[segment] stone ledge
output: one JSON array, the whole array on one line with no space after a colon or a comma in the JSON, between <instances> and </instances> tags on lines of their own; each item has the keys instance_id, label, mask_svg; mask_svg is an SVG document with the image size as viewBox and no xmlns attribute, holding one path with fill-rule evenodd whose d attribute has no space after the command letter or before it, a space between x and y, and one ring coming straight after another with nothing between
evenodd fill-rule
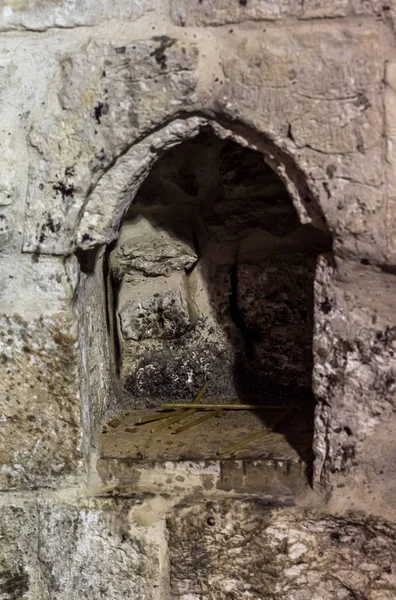
<instances>
[{"instance_id":1,"label":"stone ledge","mask_svg":"<svg viewBox=\"0 0 396 600\"><path fill-rule=\"evenodd\" d=\"M209 0L194 3L189 0L171 0L170 10L172 19L175 24L181 26L199 26L236 24L246 21L275 21L285 18L312 19L319 19L355 16L379 16L387 8L384 2L361 0L310 0L276 0L241 0L231 3L226 0Z\"/></svg>"},{"instance_id":2,"label":"stone ledge","mask_svg":"<svg viewBox=\"0 0 396 600\"><path fill-rule=\"evenodd\" d=\"M295 496L306 486L306 465L289 460L271 459L253 460L183 461L149 462L130 459L119 459L103 457L97 461L97 470L103 485L97 491L98 495L109 494L142 494L147 493L177 496L195 495L199 497L228 496L255 496L270 505L284 506L293 505Z\"/></svg>"},{"instance_id":3,"label":"stone ledge","mask_svg":"<svg viewBox=\"0 0 396 600\"><path fill-rule=\"evenodd\" d=\"M0 16L0 31L6 31L16 29L39 31L43 31L53 27L66 28L97 25L104 21L117 18L135 20L142 16L153 8L153 0L134 0L130 1L120 0L83 0L77 3L71 3L66 0L40 0L36 2L6 0L2 5L2 12Z\"/></svg>"}]
</instances>

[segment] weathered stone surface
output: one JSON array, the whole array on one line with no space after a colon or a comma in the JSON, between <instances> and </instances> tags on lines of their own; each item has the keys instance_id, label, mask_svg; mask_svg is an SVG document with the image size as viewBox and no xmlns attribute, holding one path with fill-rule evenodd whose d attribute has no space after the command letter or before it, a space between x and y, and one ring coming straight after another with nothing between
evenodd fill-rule
<instances>
[{"instance_id":1,"label":"weathered stone surface","mask_svg":"<svg viewBox=\"0 0 396 600\"><path fill-rule=\"evenodd\" d=\"M284 16L298 16L301 12L303 3L302 0L266 0L238 1L231 3L226 0L209 0L198 3L192 3L187 0L171 0L170 9L172 19L175 24L184 26L203 25L220 25L241 22L248 20L276 20Z\"/></svg>"},{"instance_id":2,"label":"weathered stone surface","mask_svg":"<svg viewBox=\"0 0 396 600\"><path fill-rule=\"evenodd\" d=\"M167 276L174 271L183 271L192 267L199 257L190 245L173 236L164 229L160 229L150 222L150 218L141 218L130 222L126 222L123 226L115 248L111 253L110 264L114 276L129 281L136 279L142 279L142 275L149 277Z\"/></svg>"},{"instance_id":3,"label":"weathered stone surface","mask_svg":"<svg viewBox=\"0 0 396 600\"><path fill-rule=\"evenodd\" d=\"M125 214L143 182L160 155L185 140L197 136L202 126L206 124L206 119L197 117L182 119L176 119L160 131L147 136L142 142L134 146L117 160L116 164L104 174L89 197L77 229L76 243L79 247L87 249L99 244L108 243L116 239L120 227Z\"/></svg>"},{"instance_id":4,"label":"weathered stone surface","mask_svg":"<svg viewBox=\"0 0 396 600\"><path fill-rule=\"evenodd\" d=\"M344 266L338 271L323 258L318 265L315 287L314 379L314 389L318 402L316 413L314 449L316 456L316 477L324 481L334 472L346 473L360 461L361 445L365 438L373 434L376 425L387 420L395 409L396 355L396 330L394 324L394 275L378 272L368 266Z\"/></svg>"},{"instance_id":5,"label":"weathered stone surface","mask_svg":"<svg viewBox=\"0 0 396 600\"><path fill-rule=\"evenodd\" d=\"M396 594L396 580L394 572L394 563L396 556L396 540L395 529L389 522L353 516L336 517L296 511L271 510L256 502L224 501L178 509L168 518L172 598L193 599L203 600L225 600L233 597L256 600L329 600L365 597L369 600L390 600Z\"/></svg>"},{"instance_id":6,"label":"weathered stone surface","mask_svg":"<svg viewBox=\"0 0 396 600\"><path fill-rule=\"evenodd\" d=\"M161 294L157 293L150 297L134 301L127 304L119 311L120 327L125 340L130 339L136 341L154 338L164 339L177 338L186 333L192 324L187 299L183 297L178 290L170 290Z\"/></svg>"},{"instance_id":7,"label":"weathered stone surface","mask_svg":"<svg viewBox=\"0 0 396 600\"><path fill-rule=\"evenodd\" d=\"M27 220L25 232L25 250L32 251L38 249L57 254L68 253L72 247L75 227L87 195L98 193L96 186L104 172L117 158L122 157L121 163L125 166L126 158L125 154L138 138L148 134L152 128L192 106L195 102L197 47L166 36L161 36L146 40L134 41L119 45L106 41L92 41L76 52L62 57L56 80L52 82L52 94L57 92L59 99L50 116L37 114L28 138L32 147L32 175L27 204ZM161 134L157 134L154 140L147 140L149 146L132 151L134 170L128 165L130 177L137 188L144 178L144 170L151 165L146 153L148 149L154 163L158 144L162 150ZM123 215L130 201L130 196L119 209ZM84 240L90 240L90 229L83 233ZM101 203L100 212L107 211L108 196L105 205ZM111 193L119 203L120 199L114 188ZM117 160L117 165L122 171L122 166Z\"/></svg>"},{"instance_id":8,"label":"weathered stone surface","mask_svg":"<svg viewBox=\"0 0 396 600\"><path fill-rule=\"evenodd\" d=\"M2 496L1 501L0 542L0 597L5 600L16 600L22 598L27 600L48 599L43 580L43 574L38 564L37 549L37 533L39 525L37 510L33 503L29 506L17 503L10 498L7 504L7 497Z\"/></svg>"},{"instance_id":9,"label":"weathered stone surface","mask_svg":"<svg viewBox=\"0 0 396 600\"><path fill-rule=\"evenodd\" d=\"M195 3L185 0L171 0L170 10L173 22L177 25L183 26L204 25L222 25L247 21L272 21L287 17L295 17L303 19L344 17L358 15L366 15L379 16L386 10L387 5L376 0L334 0L330 2L323 0L242 0L231 3L226 0L205 0Z\"/></svg>"},{"instance_id":10,"label":"weathered stone surface","mask_svg":"<svg viewBox=\"0 0 396 600\"><path fill-rule=\"evenodd\" d=\"M109 333L109 326L114 327L113 320L114 319L112 297L107 291L109 283L104 276L104 260L103 251L96 258L96 268L92 274L89 268L89 257L86 265L82 260L82 268L86 271L80 275L76 308L79 325L79 342L78 346L80 363L81 397L80 401L85 433L84 439L86 452L90 452L95 442L96 433L100 426L104 415L117 400L115 392L115 360L114 339Z\"/></svg>"},{"instance_id":11,"label":"weathered stone surface","mask_svg":"<svg viewBox=\"0 0 396 600\"><path fill-rule=\"evenodd\" d=\"M117 18L128 19L137 19L153 8L153 0L135 0L128 2L121 0L110 1L106 0L95 1L91 0L82 0L78 4L67 2L67 0L39 0L33 3L28 0L17 1L13 0L5 0L2 5L2 11L0 15L0 30L21 29L42 31L52 27L67 27L90 26L98 24L103 21Z\"/></svg>"},{"instance_id":12,"label":"weathered stone surface","mask_svg":"<svg viewBox=\"0 0 396 600\"><path fill-rule=\"evenodd\" d=\"M145 600L162 598L162 592L157 590L161 583L161 566L164 541L161 521L149 525L147 517L145 524L138 522L140 506L135 504L136 517L134 513L134 503L127 501L85 501L65 502L39 499L35 501L22 503L14 500L7 506L2 506L0 546L0 595L6 600L15 600L22 598L29 600L65 600L71 598L78 600L104 598L111 600L137 598Z\"/></svg>"},{"instance_id":13,"label":"weathered stone surface","mask_svg":"<svg viewBox=\"0 0 396 600\"><path fill-rule=\"evenodd\" d=\"M384 94L385 104L385 120L387 144L386 151L386 173L388 190L386 221L387 236L388 254L390 262L396 263L396 172L395 168L396 154L396 62L391 61L386 65L385 80L386 85Z\"/></svg>"},{"instance_id":14,"label":"weathered stone surface","mask_svg":"<svg viewBox=\"0 0 396 600\"><path fill-rule=\"evenodd\" d=\"M383 61L387 51L382 45L387 36L380 37L374 28L339 30L321 24L308 36L302 23L287 38L277 29L269 29L265 35L265 41L259 36L250 35L248 40L236 30L232 36L233 50L229 46L229 34L221 37L220 53L223 60L225 81L218 99L219 109L231 117L247 119L257 130L267 132L270 137L280 141L279 147L285 150L285 155L278 154L278 160L300 189L304 179L310 191L305 193L309 208L316 202L321 208L331 231L335 233L335 252L349 256L366 254L383 262L386 253L385 236L384 170L382 132L383 112L381 96L382 85Z\"/></svg>"},{"instance_id":15,"label":"weathered stone surface","mask_svg":"<svg viewBox=\"0 0 396 600\"><path fill-rule=\"evenodd\" d=\"M1 274L0 299L2 312L0 322L0 442L0 488L30 487L40 485L56 485L60 477L77 475L81 468L81 444L82 434L79 398L79 383L77 373L77 334L71 304L76 282L76 268L73 262L66 264L57 259L43 258L34 263L29 256L18 260L4 257L1 263Z\"/></svg>"},{"instance_id":16,"label":"weathered stone surface","mask_svg":"<svg viewBox=\"0 0 396 600\"><path fill-rule=\"evenodd\" d=\"M144 460L133 458L118 458L114 456L115 446L104 443L101 449L104 455L97 462L97 470L106 491L116 490L121 493L151 493L170 494L175 499L193 495L203 500L208 497L239 497L254 496L267 503L275 502L279 505L288 506L293 504L296 496L306 486L305 465L297 460L294 451L279 439L267 449L285 457L267 459L256 457L257 453L256 449L249 455L254 458L232 460L200 460L198 455L209 451L213 453L213 449L209 449L208 438L201 434L191 440L191 448L180 450L176 460L170 460L169 456L172 452L168 445L159 461L148 461L145 447L139 446L144 453ZM218 429L217 438L212 438L219 448L229 441L230 428L226 431ZM113 450L111 458L106 457L106 450ZM186 460L188 453L191 453L191 460ZM182 454L185 460L178 459ZM163 449L158 447L157 454Z\"/></svg>"}]
</instances>

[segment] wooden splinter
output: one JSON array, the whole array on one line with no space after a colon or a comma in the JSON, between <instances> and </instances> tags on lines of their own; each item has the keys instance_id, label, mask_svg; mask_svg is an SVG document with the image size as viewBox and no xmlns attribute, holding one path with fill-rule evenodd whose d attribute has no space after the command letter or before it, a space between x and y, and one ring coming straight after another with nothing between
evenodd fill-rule
<instances>
[{"instance_id":1,"label":"wooden splinter","mask_svg":"<svg viewBox=\"0 0 396 600\"><path fill-rule=\"evenodd\" d=\"M280 410L285 409L285 406L277 405L265 405L243 404L200 404L197 410L215 410L219 409L226 410L245 410L252 411L275 410ZM190 407L192 403L166 403L161 405L160 409L164 411L169 411L177 409L185 409Z\"/></svg>"},{"instance_id":2,"label":"wooden splinter","mask_svg":"<svg viewBox=\"0 0 396 600\"><path fill-rule=\"evenodd\" d=\"M232 453L240 449L246 445L263 437L273 432L290 412L292 411L294 407L291 407L286 410L276 419L275 419L270 428L267 428L257 432L253 433L230 445L225 447L218 451L218 455L223 455Z\"/></svg>"},{"instance_id":3,"label":"wooden splinter","mask_svg":"<svg viewBox=\"0 0 396 600\"><path fill-rule=\"evenodd\" d=\"M187 403L186 406L187 410L185 409L180 410L174 415L167 418L165 422L153 427L150 431L150 433L154 433L162 430L167 428L171 425L175 423L196 412L198 408L191 408L191 404L198 404L205 393L208 386L208 382L205 382L191 403Z\"/></svg>"},{"instance_id":4,"label":"wooden splinter","mask_svg":"<svg viewBox=\"0 0 396 600\"><path fill-rule=\"evenodd\" d=\"M182 432L192 428L199 425L204 422L216 416L218 416L222 413L222 409L218 409L220 410L209 411L205 414L197 419L179 428L173 432L171 433L174 434L178 434Z\"/></svg>"}]
</instances>

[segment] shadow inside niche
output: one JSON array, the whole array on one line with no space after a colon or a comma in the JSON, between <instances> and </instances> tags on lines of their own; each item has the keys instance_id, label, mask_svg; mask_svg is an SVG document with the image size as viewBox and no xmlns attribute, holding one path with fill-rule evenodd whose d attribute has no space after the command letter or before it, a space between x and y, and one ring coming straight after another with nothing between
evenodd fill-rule
<instances>
[{"instance_id":1,"label":"shadow inside niche","mask_svg":"<svg viewBox=\"0 0 396 600\"><path fill-rule=\"evenodd\" d=\"M313 288L317 255L331 250L330 235L309 225L301 225L285 186L264 161L261 153L243 148L232 141L218 139L211 131L203 131L200 135L168 152L157 163L143 184L125 219L118 242L109 255L111 279L116 295L117 336L120 340L119 372L123 391L123 403L135 406L157 406L163 402L190 399L205 380L210 381L206 400L299 407L298 415L293 410L278 429L307 464L312 463L312 442L315 399L312 390ZM280 412L257 412L267 426Z\"/></svg>"}]
</instances>

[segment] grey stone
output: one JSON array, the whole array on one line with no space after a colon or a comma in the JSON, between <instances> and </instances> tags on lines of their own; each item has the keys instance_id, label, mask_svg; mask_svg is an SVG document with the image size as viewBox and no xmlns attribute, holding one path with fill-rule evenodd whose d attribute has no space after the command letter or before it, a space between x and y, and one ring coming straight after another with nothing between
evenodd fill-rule
<instances>
[{"instance_id":1,"label":"grey stone","mask_svg":"<svg viewBox=\"0 0 396 600\"><path fill-rule=\"evenodd\" d=\"M154 7L152 0L127 2L123 0L112 2L108 0L101 0L97 3L90 0L83 0L77 4L71 4L64 0L40 0L32 4L26 0L18 2L7 0L3 3L0 21L0 31L16 29L44 31L52 27L64 27L68 28L82 26L93 26L109 19L121 18L131 20L136 20Z\"/></svg>"},{"instance_id":2,"label":"grey stone","mask_svg":"<svg viewBox=\"0 0 396 600\"><path fill-rule=\"evenodd\" d=\"M10 498L8 503L4 505L4 496L1 500L0 545L0 597L5 600L18 600L22 598L28 600L42 599L47 600L48 596L43 577L38 561L37 552L37 534L39 523L37 507L33 503L29 504L19 503Z\"/></svg>"},{"instance_id":3,"label":"grey stone","mask_svg":"<svg viewBox=\"0 0 396 600\"><path fill-rule=\"evenodd\" d=\"M334 472L348 473L360 460L361 445L366 438L374 434L375 426L389 419L395 405L396 357L396 331L392 314L394 276L376 271L368 266L344 265L339 271L327 259L321 259L318 266L315 287L315 316L313 384L318 403L315 419L315 433L314 448L316 456L316 476L324 481Z\"/></svg>"},{"instance_id":4,"label":"grey stone","mask_svg":"<svg viewBox=\"0 0 396 600\"><path fill-rule=\"evenodd\" d=\"M174 598L209 600L224 600L234 597L256 600L307 600L331 600L338 598L364 597L373 600L389 600L396 592L396 583L393 567L396 551L394 526L388 522L351 515L347 517L328 516L297 510L269 510L265 505L255 502L228 501L212 502L179 509L168 517L172 593Z\"/></svg>"},{"instance_id":5,"label":"grey stone","mask_svg":"<svg viewBox=\"0 0 396 600\"><path fill-rule=\"evenodd\" d=\"M330 3L326 0L255 0L236 2L231 4L225 0L208 0L199 4L192 3L187 0L171 0L170 12L173 22L180 26L188 26L223 25L247 21L271 21L294 17L305 19L344 17L348 16L361 15L381 16L387 5L375 0L334 0Z\"/></svg>"},{"instance_id":6,"label":"grey stone","mask_svg":"<svg viewBox=\"0 0 396 600\"><path fill-rule=\"evenodd\" d=\"M33 252L39 248L55 254L69 253L73 245L73 236L86 196L98 193L96 187L104 171L122 157L121 163L125 165L125 154L139 138L144 137L155 127L193 105L195 101L197 51L196 46L165 36L154 37L150 40L135 40L120 46L109 41L92 41L78 50L62 57L57 80L59 101L50 117L38 115L29 132L29 141L32 148L32 177L27 204L28 219L25 230L25 250ZM146 138L147 146L132 151L135 170L129 169L129 176L138 188L141 184L148 159L156 160L156 142ZM83 233L84 241L90 241L92 237L89 229ZM133 197L129 195L123 208L128 206ZM128 187L123 191L132 194L133 190ZM114 189L111 194L120 200ZM101 202L100 214L104 206ZM124 183L119 181L118 187Z\"/></svg>"},{"instance_id":7,"label":"grey stone","mask_svg":"<svg viewBox=\"0 0 396 600\"><path fill-rule=\"evenodd\" d=\"M73 261L65 264L57 259L42 259L32 264L31 257L17 260L4 257L2 261L2 284L0 292L2 311L0 319L0 489L36 487L38 485L57 486L62 478L73 480L81 473L82 461L81 447L82 439L76 342L77 338L76 323L71 312L71 300L76 286L76 267Z\"/></svg>"},{"instance_id":8,"label":"grey stone","mask_svg":"<svg viewBox=\"0 0 396 600\"><path fill-rule=\"evenodd\" d=\"M150 222L150 218L142 218L129 222L125 222L115 248L111 254L110 264L115 277L121 278L128 274L128 281L135 280L138 273L149 277L166 276L176 271L190 270L199 257L190 245L173 236L164 229L160 229Z\"/></svg>"},{"instance_id":9,"label":"grey stone","mask_svg":"<svg viewBox=\"0 0 396 600\"><path fill-rule=\"evenodd\" d=\"M188 331L192 324L187 301L182 296L180 292L176 290L171 290L160 294L154 294L153 296L132 302L124 306L119 313L121 331L125 340L131 339L136 341L154 338L165 339L178 338Z\"/></svg>"},{"instance_id":10,"label":"grey stone","mask_svg":"<svg viewBox=\"0 0 396 600\"><path fill-rule=\"evenodd\" d=\"M139 504L127 501L78 500L72 497L67 500L37 498L31 501L22 502L17 499L2 507L0 546L0 596L6 600L15 600L22 598L29 600L65 600L72 597L78 600L102 597L111 600L134 597L146 600L160 597L157 591L162 580L161 566L164 543L161 522L146 526L137 526ZM135 518L133 513L134 507L138 509Z\"/></svg>"}]
</instances>

